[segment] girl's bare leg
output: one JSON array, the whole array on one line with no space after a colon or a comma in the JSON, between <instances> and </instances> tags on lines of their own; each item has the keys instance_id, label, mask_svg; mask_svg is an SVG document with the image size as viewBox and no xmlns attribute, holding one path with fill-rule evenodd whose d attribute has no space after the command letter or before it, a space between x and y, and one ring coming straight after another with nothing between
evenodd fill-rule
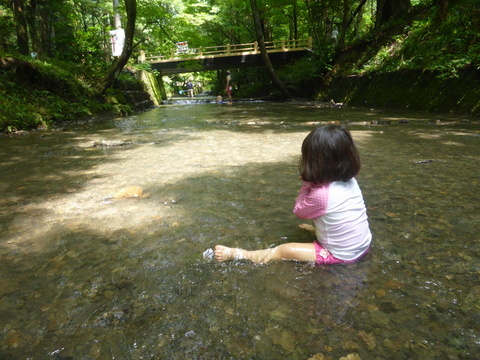
<instances>
[{"instance_id":1,"label":"girl's bare leg","mask_svg":"<svg viewBox=\"0 0 480 360\"><path fill-rule=\"evenodd\" d=\"M270 249L251 251L235 248L231 248L221 245L217 245L214 251L216 260L220 262L232 260L241 260L245 259L253 261L255 263L265 263L274 260L286 260L309 261L315 261L316 259L315 248L313 243L286 243Z\"/></svg>"}]
</instances>

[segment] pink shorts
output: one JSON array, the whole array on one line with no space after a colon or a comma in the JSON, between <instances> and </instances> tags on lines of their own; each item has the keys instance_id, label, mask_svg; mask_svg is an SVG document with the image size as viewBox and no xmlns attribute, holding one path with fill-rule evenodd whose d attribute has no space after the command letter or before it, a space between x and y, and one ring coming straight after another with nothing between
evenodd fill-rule
<instances>
[{"instance_id":1,"label":"pink shorts","mask_svg":"<svg viewBox=\"0 0 480 360\"><path fill-rule=\"evenodd\" d=\"M318 241L314 241L315 250L316 254L316 265L327 264L353 263L365 255L369 250L369 248L360 256L356 259L352 260L343 260L336 258L332 255L331 256L330 252L323 247L321 245Z\"/></svg>"}]
</instances>

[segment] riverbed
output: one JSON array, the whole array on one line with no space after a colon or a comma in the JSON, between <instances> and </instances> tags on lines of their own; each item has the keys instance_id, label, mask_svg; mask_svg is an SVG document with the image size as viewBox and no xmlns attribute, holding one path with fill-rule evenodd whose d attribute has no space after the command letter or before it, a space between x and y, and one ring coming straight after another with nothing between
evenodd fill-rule
<instances>
[{"instance_id":1,"label":"riverbed","mask_svg":"<svg viewBox=\"0 0 480 360\"><path fill-rule=\"evenodd\" d=\"M480 119L414 112L400 112L334 107L313 103L281 103L249 102L233 104L189 103L167 105L131 117L72 123L59 128L0 138L0 320L0 359L269 359L339 359L349 355L355 359L477 359L480 346L480 184ZM288 261L258 265L246 262L217 263L202 257L202 252L219 244L257 250L290 241L310 242L314 236L300 226L305 223L291 213L300 184L298 169L301 142L313 128L333 122L346 125L359 148L363 166L358 178L367 206L373 240L371 252L359 262L346 265L322 266Z\"/></svg>"}]
</instances>

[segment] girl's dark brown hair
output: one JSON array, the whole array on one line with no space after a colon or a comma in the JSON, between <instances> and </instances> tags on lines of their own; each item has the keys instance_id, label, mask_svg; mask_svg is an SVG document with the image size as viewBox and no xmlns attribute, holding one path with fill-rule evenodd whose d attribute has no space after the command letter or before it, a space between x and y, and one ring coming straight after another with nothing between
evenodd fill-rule
<instances>
[{"instance_id":1,"label":"girl's dark brown hair","mask_svg":"<svg viewBox=\"0 0 480 360\"><path fill-rule=\"evenodd\" d=\"M361 165L358 151L348 130L343 127L335 125L326 125L311 132L304 140L302 146L302 156L300 164L300 173L303 180L306 181L321 184L337 181L348 181L359 173Z\"/></svg>"}]
</instances>

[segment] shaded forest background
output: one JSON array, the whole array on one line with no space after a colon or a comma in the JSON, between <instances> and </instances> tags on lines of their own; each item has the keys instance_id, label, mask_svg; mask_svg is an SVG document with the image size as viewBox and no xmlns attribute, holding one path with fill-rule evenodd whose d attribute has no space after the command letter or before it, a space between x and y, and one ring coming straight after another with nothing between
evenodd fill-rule
<instances>
[{"instance_id":1,"label":"shaded forest background","mask_svg":"<svg viewBox=\"0 0 480 360\"><path fill-rule=\"evenodd\" d=\"M58 122L106 113L124 114L135 110L133 103L124 97L124 89L141 89L142 85L134 75L137 69L154 72L145 64L137 64L140 50L150 54L169 54L177 42L188 41L190 48L312 37L314 45L312 55L285 67L270 69L269 65L259 68L232 70L235 81L235 96L267 96L271 98L288 96L327 101L334 94L338 100L368 104L365 99L356 98L355 88L366 89L375 84L374 99L384 92L378 85L388 82L391 89L407 75L419 82L428 91L418 104L419 108L447 111L456 109L435 107L435 100L446 86L452 88L452 93L464 92L469 99L479 99L480 35L480 7L477 0L187 0L126 0L122 1L60 0L0 0L0 130L7 131L49 126ZM208 91L219 92L224 88L224 74L220 72L200 72L164 77L169 95L176 95L188 78L198 84L196 92ZM125 29L126 39L122 55L112 57L110 31L121 27ZM477 115L480 103L470 100L462 111ZM385 97L381 106L402 106ZM396 90L405 92L405 84L400 84ZM441 96L452 97L447 91Z\"/></svg>"}]
</instances>

